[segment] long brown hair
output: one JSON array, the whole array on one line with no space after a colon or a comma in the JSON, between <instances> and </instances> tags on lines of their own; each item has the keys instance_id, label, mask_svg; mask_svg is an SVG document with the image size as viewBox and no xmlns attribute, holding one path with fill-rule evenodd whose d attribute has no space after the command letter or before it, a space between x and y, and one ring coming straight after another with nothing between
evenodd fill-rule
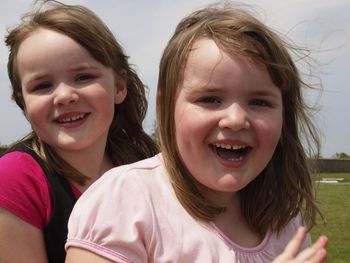
<instances>
[{"instance_id":1,"label":"long brown hair","mask_svg":"<svg viewBox=\"0 0 350 263\"><path fill-rule=\"evenodd\" d=\"M212 5L194 12L183 19L178 25L172 37L168 43L161 58L157 96L157 117L161 148L167 169L169 174L176 194L179 200L188 212L198 219L207 220L213 220L217 214L226 210L222 207L218 207L206 200L198 189L197 184L181 160L177 147L175 134L174 111L177 90L183 79L183 73L187 58L195 41L204 37L213 39L221 49L228 53L245 56L265 65L273 82L281 90L283 103L283 124L281 137L271 160L261 174L240 192L241 210L251 229L261 234L265 234L269 228L278 232L293 218L300 212L306 224L311 228L315 223L315 217L319 211L314 200L310 166L307 159L307 155L318 156L319 148L318 132L308 115L309 108L305 103L302 96L302 88L307 86L302 80L288 50L288 43L247 11L227 3L222 5ZM303 147L302 142L307 142L308 149Z\"/></svg>"},{"instance_id":2,"label":"long brown hair","mask_svg":"<svg viewBox=\"0 0 350 263\"><path fill-rule=\"evenodd\" d=\"M127 80L127 95L122 104L116 105L114 118L110 127L106 147L106 151L115 166L125 164L152 156L158 152L156 144L144 131L142 125L147 109L146 88L128 62L128 58L113 34L98 16L87 8L79 5L68 5L53 1L42 1L40 8L26 14L22 18L22 23L8 32L5 42L10 49L8 64L8 73L12 88L12 98L25 113L25 104L23 100L21 83L16 63L17 52L21 43L33 32L41 28L45 28L63 33L74 40L86 49L94 58L105 66L110 67L118 74L123 74ZM34 130L18 143L25 141L29 142L32 146L46 162L49 169L53 170L81 184L85 183L86 177L63 160L44 142L39 142Z\"/></svg>"}]
</instances>

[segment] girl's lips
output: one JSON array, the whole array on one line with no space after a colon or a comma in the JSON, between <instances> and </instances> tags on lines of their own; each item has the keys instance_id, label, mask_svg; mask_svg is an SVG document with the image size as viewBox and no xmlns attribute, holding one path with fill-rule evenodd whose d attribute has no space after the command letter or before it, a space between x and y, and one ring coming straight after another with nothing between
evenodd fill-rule
<instances>
[{"instance_id":1,"label":"girl's lips","mask_svg":"<svg viewBox=\"0 0 350 263\"><path fill-rule=\"evenodd\" d=\"M81 119L86 118L86 116L90 113L82 112L69 112L61 114L53 120L56 122L61 123L66 123L75 121Z\"/></svg>"},{"instance_id":2,"label":"girl's lips","mask_svg":"<svg viewBox=\"0 0 350 263\"><path fill-rule=\"evenodd\" d=\"M220 143L215 143L214 145L215 147L229 150L240 150L248 147L244 145L235 145Z\"/></svg>"},{"instance_id":3,"label":"girl's lips","mask_svg":"<svg viewBox=\"0 0 350 263\"><path fill-rule=\"evenodd\" d=\"M219 144L211 145L214 152L217 156L225 161L235 162L239 162L243 160L245 158L252 148L248 146L228 145Z\"/></svg>"},{"instance_id":4,"label":"girl's lips","mask_svg":"<svg viewBox=\"0 0 350 263\"><path fill-rule=\"evenodd\" d=\"M79 126L84 123L87 118L90 114L91 113L68 113L60 115L57 119L53 120L61 126L67 128L74 128Z\"/></svg>"},{"instance_id":5,"label":"girl's lips","mask_svg":"<svg viewBox=\"0 0 350 263\"><path fill-rule=\"evenodd\" d=\"M229 168L238 168L244 165L248 159L247 158L252 149L252 147L245 143L241 141L221 140L223 141L217 141L214 143L210 144L210 147L212 151L222 165Z\"/></svg>"},{"instance_id":6,"label":"girl's lips","mask_svg":"<svg viewBox=\"0 0 350 263\"><path fill-rule=\"evenodd\" d=\"M81 120L82 119L86 118L87 114L82 113L82 114L75 115L62 117L62 116L59 118L55 120L59 123L68 123Z\"/></svg>"}]
</instances>

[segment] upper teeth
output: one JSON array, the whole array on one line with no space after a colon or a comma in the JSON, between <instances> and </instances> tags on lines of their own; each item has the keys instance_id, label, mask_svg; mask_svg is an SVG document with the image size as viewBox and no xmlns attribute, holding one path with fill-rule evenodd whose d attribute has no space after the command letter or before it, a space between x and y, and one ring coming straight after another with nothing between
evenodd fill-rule
<instances>
[{"instance_id":1,"label":"upper teeth","mask_svg":"<svg viewBox=\"0 0 350 263\"><path fill-rule=\"evenodd\" d=\"M68 122L73 121L84 118L84 114L81 114L79 115L67 118L64 118L57 121L61 122Z\"/></svg>"},{"instance_id":2,"label":"upper teeth","mask_svg":"<svg viewBox=\"0 0 350 263\"><path fill-rule=\"evenodd\" d=\"M216 143L215 146L221 148L232 150L237 150L246 148L246 146L240 145L232 145L222 144Z\"/></svg>"}]
</instances>

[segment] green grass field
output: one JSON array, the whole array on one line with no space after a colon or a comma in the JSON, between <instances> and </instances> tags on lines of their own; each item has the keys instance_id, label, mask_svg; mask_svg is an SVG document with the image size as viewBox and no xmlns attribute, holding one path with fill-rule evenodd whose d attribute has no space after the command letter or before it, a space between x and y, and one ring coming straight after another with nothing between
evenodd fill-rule
<instances>
[{"instance_id":1,"label":"green grass field","mask_svg":"<svg viewBox=\"0 0 350 263\"><path fill-rule=\"evenodd\" d=\"M320 178L344 178L344 183L332 184L328 184L320 183L316 185L316 198L327 221L327 225L319 224L311 230L312 239L315 240L321 234L325 234L329 237L328 256L329 254L327 262L336 263L350 263L350 174L321 174Z\"/></svg>"}]
</instances>

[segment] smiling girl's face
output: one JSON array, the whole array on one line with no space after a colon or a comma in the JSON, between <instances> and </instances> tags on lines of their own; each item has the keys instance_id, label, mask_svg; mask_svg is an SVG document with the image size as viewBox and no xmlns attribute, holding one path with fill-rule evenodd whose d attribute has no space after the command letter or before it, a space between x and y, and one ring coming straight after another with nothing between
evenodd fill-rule
<instances>
[{"instance_id":1,"label":"smiling girl's face","mask_svg":"<svg viewBox=\"0 0 350 263\"><path fill-rule=\"evenodd\" d=\"M283 108L281 93L278 87L274 85L265 67L242 56L229 55L219 48L213 40L204 38L195 42L184 69L184 78L178 89L175 106L176 139L179 153L185 165L194 178L210 193L220 193L223 198L217 197L223 202L231 198L233 193L243 188L260 174L270 160L280 138L283 120L282 115Z\"/></svg>"},{"instance_id":2,"label":"smiling girl's face","mask_svg":"<svg viewBox=\"0 0 350 263\"><path fill-rule=\"evenodd\" d=\"M26 116L40 139L50 145L58 152L62 154L67 151L77 151L84 150L106 143L109 128L113 118L115 104L121 104L126 95L126 88L122 86L118 75L114 73L112 69L104 66L93 58L86 49L64 34L51 30L40 28L27 37L20 45L16 59L16 63L21 83Z\"/></svg>"}]
</instances>

